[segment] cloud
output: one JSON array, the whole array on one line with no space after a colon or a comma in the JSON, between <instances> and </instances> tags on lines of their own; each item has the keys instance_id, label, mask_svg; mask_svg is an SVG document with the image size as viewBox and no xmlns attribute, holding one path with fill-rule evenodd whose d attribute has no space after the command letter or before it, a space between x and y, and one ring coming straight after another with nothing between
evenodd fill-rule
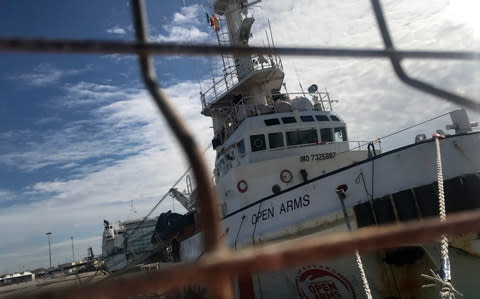
<instances>
[{"instance_id":1,"label":"cloud","mask_svg":"<svg viewBox=\"0 0 480 299\"><path fill-rule=\"evenodd\" d=\"M0 246L0 252L8 255L15 254L15 248L34 247L45 242L42 238L45 231L51 231L61 238L82 233L90 237L101 235L103 218L115 221L132 217L130 205L132 201L138 217L145 215L187 167L183 154L152 101L145 91L88 82L81 82L74 85L66 85L65 96L73 101L74 97L88 101L91 97L99 99L95 105L90 102L90 111L84 119L68 122L53 130L41 131L7 132L16 150L0 155L0 162L24 172L36 173L43 167L53 167L62 171L65 175L49 180L38 181L20 191L22 196L34 199L29 201L15 201L8 207L0 210L0 226L8 225L9 229L0 233L1 240L9 240ZM197 82L185 81L169 86L165 90L181 115L188 119L188 123L202 147L210 142L210 120L200 115L200 106ZM24 262L33 265L42 265L42 259L36 251L24 256ZM183 208L169 200L160 206L154 215L173 207L178 211ZM5 267L11 264L5 255L5 260L0 253L0 264ZM63 105L56 108L75 110L83 106ZM100 252L100 241L93 245L96 252ZM183 180L179 190L186 189ZM68 256L68 249L63 255Z\"/></svg>"},{"instance_id":2,"label":"cloud","mask_svg":"<svg viewBox=\"0 0 480 299\"><path fill-rule=\"evenodd\" d=\"M182 7L180 12L175 12L173 16L173 20L172 23L175 24L199 23L199 18L202 14L201 7L199 4L194 4L194 5Z\"/></svg>"},{"instance_id":3,"label":"cloud","mask_svg":"<svg viewBox=\"0 0 480 299\"><path fill-rule=\"evenodd\" d=\"M22 80L25 84L37 87L45 86L50 85L57 82L66 77L74 76L79 75L91 70L90 65L82 69L66 69L62 70L55 67L48 63L41 63L33 69L33 71L29 73L26 73L10 77L11 80Z\"/></svg>"},{"instance_id":4,"label":"cloud","mask_svg":"<svg viewBox=\"0 0 480 299\"><path fill-rule=\"evenodd\" d=\"M0 164L15 168L25 172L32 172L45 167L54 166L64 169L70 168L71 163L87 162L96 163L98 159L113 156L117 158L136 153L153 145L139 133L144 128L151 127L147 124L156 117L155 107L151 103L144 91L132 88L122 88L109 85L86 82L80 82L76 84L67 84L64 88L64 93L51 109L72 109L76 111L81 107L89 105L85 118L67 122L59 120L57 127L49 129L5 132L1 135L9 138L9 146L2 149L0 156ZM142 113L132 114L140 109Z\"/></svg>"},{"instance_id":5,"label":"cloud","mask_svg":"<svg viewBox=\"0 0 480 299\"><path fill-rule=\"evenodd\" d=\"M206 20L203 22L204 26L199 26L205 18L201 5L195 3L194 5L182 7L180 12L175 12L173 15L172 21L162 26L163 32L161 33L154 33L151 37L153 41L162 42L198 43L207 41L213 38L206 32L199 28L207 28Z\"/></svg>"},{"instance_id":6,"label":"cloud","mask_svg":"<svg viewBox=\"0 0 480 299\"><path fill-rule=\"evenodd\" d=\"M12 200L13 198L14 200L14 194L11 192L7 190L4 190L0 189L0 203Z\"/></svg>"},{"instance_id":7,"label":"cloud","mask_svg":"<svg viewBox=\"0 0 480 299\"><path fill-rule=\"evenodd\" d=\"M407 86L397 78L387 59L312 58L282 57L286 77L285 81L290 92L299 90L299 81L306 88L314 82L322 89L328 88L332 97L340 101L333 107L347 122L350 138L358 140L370 140L428 118L456 108L456 106ZM384 48L369 2L344 1L335 3L300 0L280 3L276 1L262 2L263 10L256 9L254 13L256 20L251 44L264 45L265 30L268 26L265 20L269 17L276 46L338 47L353 48ZM412 1L400 2L393 1L383 2L385 15L396 46L401 49L451 50L455 49L469 50L479 43L472 38L472 32L467 24L458 18L452 19L447 1L420 3ZM479 89L475 83L478 72L476 63L466 62L428 60L404 60L403 65L408 74L433 84L478 99ZM413 137L408 137L401 136L403 144L413 142Z\"/></svg>"},{"instance_id":8,"label":"cloud","mask_svg":"<svg viewBox=\"0 0 480 299\"><path fill-rule=\"evenodd\" d=\"M118 62L135 60L138 58L134 55L129 55L119 54L113 53L115 54L109 54L103 55L100 57L110 59L118 63Z\"/></svg>"},{"instance_id":9,"label":"cloud","mask_svg":"<svg viewBox=\"0 0 480 299\"><path fill-rule=\"evenodd\" d=\"M106 32L111 34L118 35L124 35L126 34L126 30L125 29L120 27L121 26L116 25L106 30Z\"/></svg>"},{"instance_id":10,"label":"cloud","mask_svg":"<svg viewBox=\"0 0 480 299\"><path fill-rule=\"evenodd\" d=\"M125 87L81 81L73 84L67 84L63 87L65 94L55 103L60 105L73 106L89 105L93 104L97 105L112 101L125 99L134 94L140 93L141 89L133 87Z\"/></svg>"},{"instance_id":11,"label":"cloud","mask_svg":"<svg viewBox=\"0 0 480 299\"><path fill-rule=\"evenodd\" d=\"M152 40L160 42L180 42L185 43L200 42L204 42L209 39L209 35L207 32L201 31L196 27L192 26L185 27L177 26L164 26L164 29L168 32L165 34L158 34L152 37Z\"/></svg>"}]
</instances>

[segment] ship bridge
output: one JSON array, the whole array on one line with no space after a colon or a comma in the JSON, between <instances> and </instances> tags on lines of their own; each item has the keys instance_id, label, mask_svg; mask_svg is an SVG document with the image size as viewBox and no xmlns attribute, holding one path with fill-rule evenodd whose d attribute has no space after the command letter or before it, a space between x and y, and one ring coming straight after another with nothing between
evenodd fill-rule
<instances>
[{"instance_id":1,"label":"ship bridge","mask_svg":"<svg viewBox=\"0 0 480 299\"><path fill-rule=\"evenodd\" d=\"M212 117L213 127L215 134L227 128L231 130L232 126L237 126L245 117L238 118L233 110L238 110L239 104L257 107L261 110L265 106L273 105L273 94L278 93L282 85L284 76L281 58L275 54L272 32L269 26L266 31L267 45L273 50L263 55L221 55L221 64L217 64L212 72L213 85L201 94L202 114ZM251 36L251 29L255 19L248 15L246 8L258 2L258 1L249 2L245 0L238 1L226 0L218 0L213 3L215 14L209 19L215 24L214 29L219 46L225 46L248 47L248 43Z\"/></svg>"},{"instance_id":2,"label":"ship bridge","mask_svg":"<svg viewBox=\"0 0 480 299\"><path fill-rule=\"evenodd\" d=\"M213 85L205 92L201 94L202 104L202 114L209 116L213 116L215 112L219 112L229 110L234 105L242 99L248 98L254 96L248 94L253 87L261 85L268 91L275 90L280 90L284 77L282 66L278 64L271 58L268 60L262 56L257 56L252 58L253 64L251 70L240 80L235 80L233 74L227 73L221 78L215 81Z\"/></svg>"}]
</instances>

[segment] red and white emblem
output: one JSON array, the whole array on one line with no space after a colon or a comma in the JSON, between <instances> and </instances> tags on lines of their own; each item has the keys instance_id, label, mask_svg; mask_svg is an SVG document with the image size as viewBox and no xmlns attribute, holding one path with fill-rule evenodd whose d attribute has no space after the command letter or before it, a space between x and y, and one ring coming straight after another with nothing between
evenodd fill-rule
<instances>
[{"instance_id":1,"label":"red and white emblem","mask_svg":"<svg viewBox=\"0 0 480 299\"><path fill-rule=\"evenodd\" d=\"M304 299L332 299L349 298L356 299L356 295L352 286L348 280L340 274L328 267L320 266L303 266L298 272L296 278L296 285L299 295Z\"/></svg>"}]
</instances>

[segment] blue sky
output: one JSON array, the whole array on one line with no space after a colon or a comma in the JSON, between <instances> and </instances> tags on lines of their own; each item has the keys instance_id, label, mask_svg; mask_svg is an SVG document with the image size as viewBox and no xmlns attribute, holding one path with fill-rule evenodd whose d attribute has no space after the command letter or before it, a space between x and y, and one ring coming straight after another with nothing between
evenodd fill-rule
<instances>
[{"instance_id":1,"label":"blue sky","mask_svg":"<svg viewBox=\"0 0 480 299\"><path fill-rule=\"evenodd\" d=\"M45 232L52 231L54 264L66 262L70 257L70 235L75 237L77 257L85 255L88 245L100 254L103 219L114 221L143 216L186 168L181 151L145 92L139 75L137 61L133 56L105 55L68 55L0 53L0 226L0 273L44 266L48 263L48 245ZM340 100L335 109L349 124L349 137L354 140L372 139L457 107L404 87L395 77L387 61L373 60L283 58L287 85L290 91L298 90L299 82L305 87L313 83L329 90L334 98ZM304 0L266 0L253 11L256 20L252 43L263 46L266 17L270 19L277 45L381 47L381 42L368 1L343 1L339 2ZM4 1L0 10L0 36L112 39L128 40L133 38L129 1ZM415 1L385 1L385 10L397 45L402 48L419 49L478 49L479 26L473 11L477 11L474 1L451 2L439 0L426 3ZM210 120L200 115L199 80L204 88L208 85L212 58L158 57L155 62L160 81L202 146L207 145L211 137ZM156 41L213 42L215 37L205 21L205 12L212 12L205 1L147 1L151 39ZM456 62L414 61L404 63L411 75L423 77L438 85L478 98L478 64ZM409 132L385 144L386 149L411 142L416 133L429 133L449 122L447 117L430 126ZM157 211L178 207L169 201ZM474 120L478 120L478 115L472 114Z\"/></svg>"},{"instance_id":2,"label":"blue sky","mask_svg":"<svg viewBox=\"0 0 480 299\"><path fill-rule=\"evenodd\" d=\"M5 229L1 231L0 260L0 272L17 271L24 266L28 268L45 266L46 232L53 231L54 263L63 263L69 258L68 241L72 234L76 240L78 255L85 256L87 246L92 246L99 253L103 219L116 220L143 216L156 202L186 167L178 149L143 89L135 57L112 55L60 55L1 53L0 64L0 208ZM0 36L107 39L131 39L133 35L128 1L102 1L98 2L56 1L37 2L25 1L5 2L0 12ZM147 2L151 27L151 38L155 40L183 40L208 42L213 37L207 25L199 26L202 7L181 1L166 1L161 4ZM202 146L206 145L209 121L199 115L198 80L203 77L198 71L192 71L192 66L197 64L196 70L205 67L205 59L160 59L155 60L160 81L174 93L174 100L183 101L182 114L200 122L206 132L198 139ZM173 154L171 168L166 173L161 160ZM134 183L145 177L151 177L148 183ZM118 184L130 187L119 190ZM146 164L147 170L140 168Z\"/></svg>"}]
</instances>

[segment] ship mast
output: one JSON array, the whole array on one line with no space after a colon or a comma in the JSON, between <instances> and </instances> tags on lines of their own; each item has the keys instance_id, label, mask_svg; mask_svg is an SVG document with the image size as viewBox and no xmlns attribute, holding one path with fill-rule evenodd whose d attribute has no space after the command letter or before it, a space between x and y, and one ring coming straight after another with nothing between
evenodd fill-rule
<instances>
[{"instance_id":1,"label":"ship mast","mask_svg":"<svg viewBox=\"0 0 480 299\"><path fill-rule=\"evenodd\" d=\"M243 46L248 47L248 41L250 37L250 33L251 27L254 21L254 18L248 16L248 12L247 7L251 5L245 0L217 0L214 4L214 9L217 14L223 15L227 24L230 42L232 46ZM234 56L235 66L237 73L238 79L242 79L253 67L253 63L250 56Z\"/></svg>"},{"instance_id":2,"label":"ship mast","mask_svg":"<svg viewBox=\"0 0 480 299\"><path fill-rule=\"evenodd\" d=\"M212 117L214 133L217 140L214 144L214 148L223 143L246 117L264 109L268 106L272 107L272 90L277 91L281 88L284 76L281 65L277 63L278 59L271 54L266 57L259 55L233 55L234 67L230 70L224 73L222 78L213 80L213 86L201 94L202 114ZM248 15L248 7L261 1L248 2L247 0L217 0L212 4L216 15L222 16L227 26L229 43L231 46L247 47L251 34L251 29L255 19Z\"/></svg>"}]
</instances>

